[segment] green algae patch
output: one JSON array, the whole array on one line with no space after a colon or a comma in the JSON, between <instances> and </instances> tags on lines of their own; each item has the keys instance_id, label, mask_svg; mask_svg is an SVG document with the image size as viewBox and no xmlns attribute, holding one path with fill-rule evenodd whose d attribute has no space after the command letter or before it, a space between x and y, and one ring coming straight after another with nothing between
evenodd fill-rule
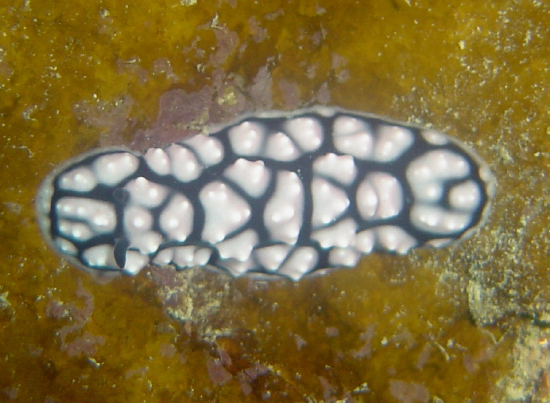
<instances>
[{"instance_id":1,"label":"green algae patch","mask_svg":"<svg viewBox=\"0 0 550 403\"><path fill-rule=\"evenodd\" d=\"M1 400L59 402L133 401L426 402L547 401L550 364L548 357L548 294L550 119L547 112L550 63L547 4L538 1L480 3L411 1L320 2L258 2L234 0L228 1L97 2L50 4L29 1L0 6L3 18L0 39L0 127L2 163L0 167L0 227L2 260L0 274ZM295 283L234 279L199 268L181 272L157 267L135 278L96 279L65 264L46 247L34 222L33 197L42 178L59 162L97 146L124 145L139 149L171 143L174 137L150 138L147 129L158 123L159 101L167 90L180 89L179 135L202 131L206 124L225 122L245 110L288 109L320 103L342 106L436 127L470 144L491 166L499 183L489 223L471 239L449 250L422 250L404 257L370 255L358 267Z\"/></svg>"}]
</instances>

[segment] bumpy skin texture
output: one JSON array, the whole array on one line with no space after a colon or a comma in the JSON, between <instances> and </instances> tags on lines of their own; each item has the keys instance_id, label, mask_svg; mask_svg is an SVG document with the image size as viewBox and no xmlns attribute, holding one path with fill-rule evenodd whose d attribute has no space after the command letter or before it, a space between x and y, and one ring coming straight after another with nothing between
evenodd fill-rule
<instances>
[{"instance_id":1,"label":"bumpy skin texture","mask_svg":"<svg viewBox=\"0 0 550 403\"><path fill-rule=\"evenodd\" d=\"M318 107L289 113L273 112L246 116L227 126L213 130L209 136L197 135L161 149L149 149L142 155L123 149L99 149L66 162L47 177L39 189L36 204L38 220L46 240L64 257L77 266L88 269L112 270L135 274L150 263L162 266L173 264L178 268L208 266L226 270L234 275L253 274L284 276L296 280L309 273L321 273L330 268L355 266L362 255L375 251L404 254L414 247L428 246L441 247L471 235L487 217L495 185L491 171L476 155L455 139L435 131L389 121L379 117L332 108Z\"/></svg>"}]
</instances>

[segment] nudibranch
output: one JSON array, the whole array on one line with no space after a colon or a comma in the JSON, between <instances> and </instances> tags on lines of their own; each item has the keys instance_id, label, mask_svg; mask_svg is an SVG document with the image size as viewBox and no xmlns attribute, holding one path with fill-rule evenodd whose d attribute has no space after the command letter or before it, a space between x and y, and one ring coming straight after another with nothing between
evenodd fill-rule
<instances>
[{"instance_id":1,"label":"nudibranch","mask_svg":"<svg viewBox=\"0 0 550 403\"><path fill-rule=\"evenodd\" d=\"M133 275L149 264L185 268L200 266L222 269L234 275L284 276L295 281L310 273L322 273L331 268L355 266L363 255L376 251L403 254L416 247L442 247L468 237L482 225L489 213L491 199L495 191L495 180L488 166L474 152L454 138L434 130L391 121L378 116L328 107L316 107L292 112L268 112L245 115L228 125L211 129L208 135L198 134L161 148L151 148L142 154L123 148L97 149L65 162L46 177L37 192L36 205L38 223L47 242L70 263L85 269L119 271Z\"/></svg>"}]
</instances>

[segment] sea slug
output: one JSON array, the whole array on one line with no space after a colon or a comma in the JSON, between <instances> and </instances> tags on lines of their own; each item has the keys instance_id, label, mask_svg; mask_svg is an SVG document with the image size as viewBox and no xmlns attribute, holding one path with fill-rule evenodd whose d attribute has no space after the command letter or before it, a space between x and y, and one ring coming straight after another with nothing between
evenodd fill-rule
<instances>
[{"instance_id":1,"label":"sea slug","mask_svg":"<svg viewBox=\"0 0 550 403\"><path fill-rule=\"evenodd\" d=\"M143 155L123 148L97 149L67 161L48 175L41 185L36 198L36 211L41 230L48 243L68 261L84 269L112 270L134 275L148 264L163 266L172 265L179 269L200 266L222 269L234 275L284 276L296 281L308 273L322 273L331 268L355 266L363 255L376 251L404 254L414 247L441 247L470 236L487 218L496 183L488 166L474 153L454 138L436 131L395 122L377 116L328 107L317 107L290 112L273 112L245 115L225 127L212 128L209 135L198 134L162 148L150 148Z\"/></svg>"}]
</instances>

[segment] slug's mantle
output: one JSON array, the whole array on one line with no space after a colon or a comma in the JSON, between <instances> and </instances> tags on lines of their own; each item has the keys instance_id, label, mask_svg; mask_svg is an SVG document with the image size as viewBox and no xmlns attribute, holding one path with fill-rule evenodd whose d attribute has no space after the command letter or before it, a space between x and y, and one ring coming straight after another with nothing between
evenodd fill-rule
<instances>
[{"instance_id":1,"label":"slug's mantle","mask_svg":"<svg viewBox=\"0 0 550 403\"><path fill-rule=\"evenodd\" d=\"M496 183L488 166L473 152L454 138L438 132L391 121L377 116L327 107L316 107L292 112L270 112L247 115L226 126L211 129L209 135L199 134L162 148L150 148L143 155L123 148L96 149L66 162L49 174L40 187L36 200L38 223L47 242L68 261L82 268L137 273L148 264L174 265L178 268L205 266L226 270L233 275L285 276L297 280L309 273L322 273L330 268L355 266L362 255L377 251L404 254L414 247L441 247L470 236L487 218Z\"/></svg>"}]
</instances>

